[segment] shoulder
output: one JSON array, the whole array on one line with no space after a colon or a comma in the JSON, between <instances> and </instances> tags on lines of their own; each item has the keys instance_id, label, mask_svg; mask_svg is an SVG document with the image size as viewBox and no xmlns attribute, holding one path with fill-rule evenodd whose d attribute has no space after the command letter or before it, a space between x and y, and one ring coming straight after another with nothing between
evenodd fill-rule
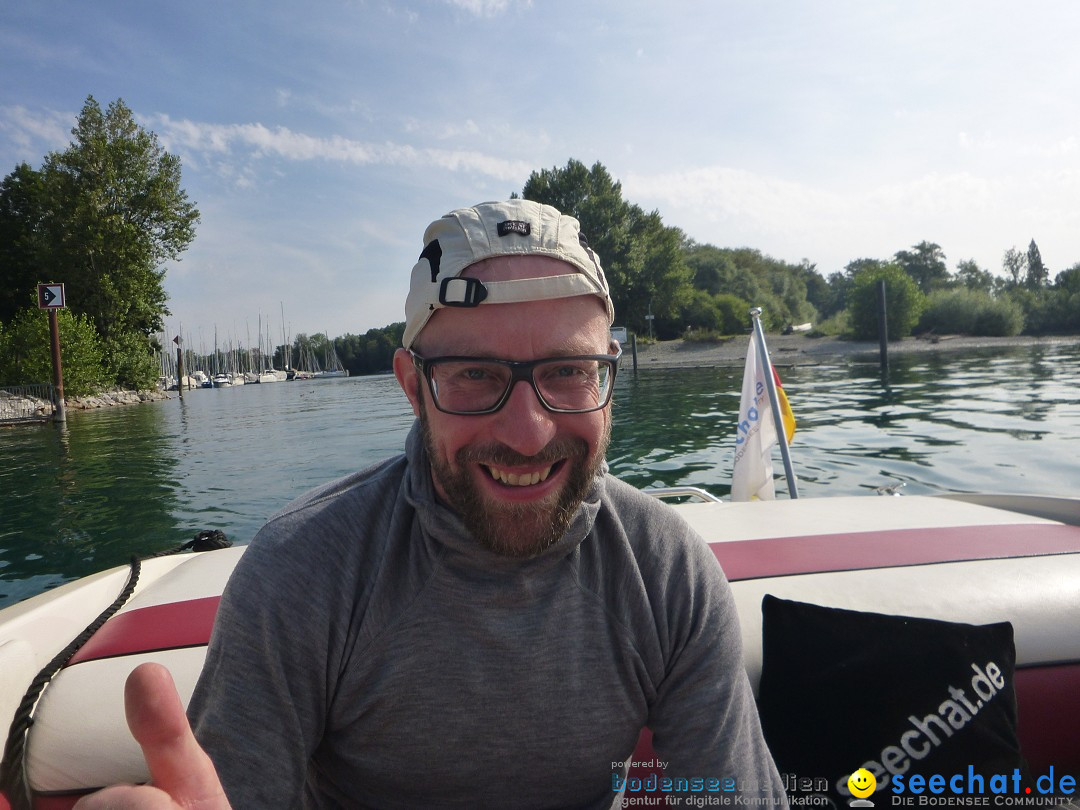
<instances>
[{"instance_id":1,"label":"shoulder","mask_svg":"<svg viewBox=\"0 0 1080 810\"><path fill-rule=\"evenodd\" d=\"M699 602L703 594L709 594L709 600L728 588L719 564L705 540L669 505L608 475L605 480L601 507L594 525L594 536L583 556L583 578L601 590L624 591L629 586L638 591L654 611L665 612L684 599Z\"/></svg>"},{"instance_id":2,"label":"shoulder","mask_svg":"<svg viewBox=\"0 0 1080 810\"><path fill-rule=\"evenodd\" d=\"M600 518L606 527L623 537L632 554L639 559L678 558L686 557L704 559L713 558L706 542L674 508L658 499L608 474L606 478Z\"/></svg>"},{"instance_id":3,"label":"shoulder","mask_svg":"<svg viewBox=\"0 0 1080 810\"><path fill-rule=\"evenodd\" d=\"M406 474L407 466L404 456L397 456L358 472L327 483L300 496L271 517L252 541L252 548L292 542L301 534L306 545L332 542L339 532L351 537L364 526L390 514L397 504L403 478Z\"/></svg>"},{"instance_id":4,"label":"shoulder","mask_svg":"<svg viewBox=\"0 0 1080 810\"><path fill-rule=\"evenodd\" d=\"M335 581L339 587L353 588L355 584L344 581L372 569L385 552L384 543L391 533L390 526L403 511L402 482L408 467L403 457L395 457L361 471L323 485L304 494L272 516L251 541L234 574L229 590L233 593L262 594L315 587L316 579L322 585L317 589L324 592L328 584ZM308 594L307 599L319 598L319 594Z\"/></svg>"}]
</instances>

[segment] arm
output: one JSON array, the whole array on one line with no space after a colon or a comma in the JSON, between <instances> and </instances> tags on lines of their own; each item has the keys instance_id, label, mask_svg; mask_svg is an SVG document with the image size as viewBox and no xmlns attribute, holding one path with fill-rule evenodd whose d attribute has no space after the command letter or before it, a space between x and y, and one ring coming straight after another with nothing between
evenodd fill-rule
<instances>
[{"instance_id":1,"label":"arm","mask_svg":"<svg viewBox=\"0 0 1080 810\"><path fill-rule=\"evenodd\" d=\"M787 806L782 783L762 734L752 691L744 667L739 619L730 587L709 545L672 510L650 501L641 502L645 514L634 519L635 526L647 528L634 540L646 588L660 661L654 666L654 689L647 722L653 733L653 747L659 759L668 763L667 777L718 781L721 794L763 798L772 806Z\"/></svg>"}]
</instances>

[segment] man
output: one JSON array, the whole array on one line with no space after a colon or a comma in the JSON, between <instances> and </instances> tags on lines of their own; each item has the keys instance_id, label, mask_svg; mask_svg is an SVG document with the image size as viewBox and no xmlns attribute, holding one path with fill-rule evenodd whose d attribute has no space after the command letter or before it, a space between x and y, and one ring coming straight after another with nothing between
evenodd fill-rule
<instances>
[{"instance_id":1,"label":"man","mask_svg":"<svg viewBox=\"0 0 1080 810\"><path fill-rule=\"evenodd\" d=\"M236 807L608 807L619 804L624 766L644 725L652 729L655 750L674 778L737 781L744 796L785 804L783 790L761 734L742 660L734 603L719 567L704 542L664 505L607 475L604 458L611 427L610 399L620 351L610 337L613 309L600 263L579 233L577 220L532 202L515 200L457 210L429 225L406 303L406 329L393 368L417 418L403 455L310 493L275 516L250 544L222 599L207 662L190 707L196 735L215 764L226 794ZM215 776L184 729L176 699L164 693L161 672L143 670L130 683L132 732L144 743L156 785L203 808L223 806ZM138 695L148 691L166 719L150 721ZM153 745L162 736L181 753L170 759Z\"/></svg>"}]
</instances>

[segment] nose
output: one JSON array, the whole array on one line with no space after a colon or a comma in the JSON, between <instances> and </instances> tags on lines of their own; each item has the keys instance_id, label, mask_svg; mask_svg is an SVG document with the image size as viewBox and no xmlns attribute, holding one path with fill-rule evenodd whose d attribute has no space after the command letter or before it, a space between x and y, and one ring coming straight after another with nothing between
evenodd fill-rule
<instances>
[{"instance_id":1,"label":"nose","mask_svg":"<svg viewBox=\"0 0 1080 810\"><path fill-rule=\"evenodd\" d=\"M543 407L530 383L518 380L513 386L507 402L496 414L498 418L493 428L494 438L520 454L529 456L537 454L554 439L557 429L553 414Z\"/></svg>"}]
</instances>

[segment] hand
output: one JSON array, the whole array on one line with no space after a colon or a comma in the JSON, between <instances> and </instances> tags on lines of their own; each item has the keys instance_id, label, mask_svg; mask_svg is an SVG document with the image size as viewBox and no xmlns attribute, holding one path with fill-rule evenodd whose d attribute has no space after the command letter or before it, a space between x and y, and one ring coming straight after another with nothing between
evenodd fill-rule
<instances>
[{"instance_id":1,"label":"hand","mask_svg":"<svg viewBox=\"0 0 1080 810\"><path fill-rule=\"evenodd\" d=\"M127 679L125 690L125 708L127 721L132 734L141 747L150 771L153 786L113 786L83 798L75 806L76 810L177 810L181 808L204 810L226 810L230 807L212 762L195 740L173 681L167 669L159 664L145 663L136 668Z\"/></svg>"}]
</instances>

